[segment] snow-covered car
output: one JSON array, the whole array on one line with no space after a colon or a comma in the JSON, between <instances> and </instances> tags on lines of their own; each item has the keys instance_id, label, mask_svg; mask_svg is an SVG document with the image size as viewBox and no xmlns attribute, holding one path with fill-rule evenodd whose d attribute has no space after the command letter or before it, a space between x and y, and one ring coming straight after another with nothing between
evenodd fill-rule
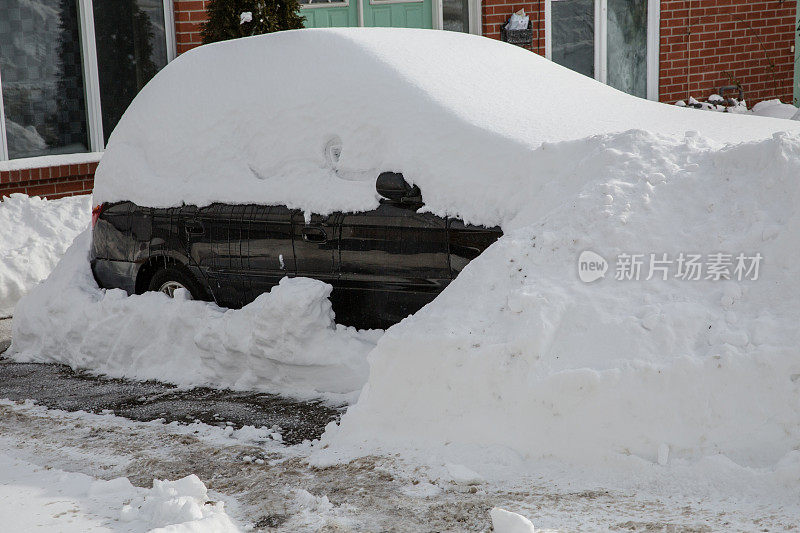
<instances>
[{"instance_id":1,"label":"snow-covered car","mask_svg":"<svg viewBox=\"0 0 800 533\"><path fill-rule=\"evenodd\" d=\"M96 223L92 256L95 277L102 287L120 287L131 293L187 287L194 298L212 298L225 308L242 306L286 276L312 277L333 284L333 306L339 323L376 326L393 324L432 300L468 262L499 237L531 224L586 183L581 167L594 149L629 150L627 140L616 147L600 136L629 130L658 131L662 135L686 135L687 130L709 133L714 141L737 142L771 136L777 127L773 119L698 113L630 96L515 46L455 32L375 28L342 28L289 31L206 45L181 55L156 75L136 97L111 136L95 176ZM592 163L592 176L606 168Z\"/></svg>"},{"instance_id":2,"label":"snow-covered car","mask_svg":"<svg viewBox=\"0 0 800 533\"><path fill-rule=\"evenodd\" d=\"M130 294L157 290L172 296L176 289L186 289L193 299L212 299L221 307L240 308L277 285L283 277L303 276L321 280L333 285L331 300L338 323L366 328L385 328L399 321L433 300L459 272L502 234L500 229L469 225L454 217L440 217L420 210L424 205L419 187L409 185L399 173L384 172L377 177L376 189L382 198L378 207L368 211L305 216L302 211L279 205L217 203L203 207L149 208L126 202L103 204L94 209L91 263L96 281L103 288L122 288Z\"/></svg>"}]
</instances>

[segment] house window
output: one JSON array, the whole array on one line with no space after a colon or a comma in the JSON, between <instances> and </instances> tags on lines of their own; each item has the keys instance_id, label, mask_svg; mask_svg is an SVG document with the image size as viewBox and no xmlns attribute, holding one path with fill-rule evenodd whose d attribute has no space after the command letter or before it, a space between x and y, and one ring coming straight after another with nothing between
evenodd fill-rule
<instances>
[{"instance_id":1,"label":"house window","mask_svg":"<svg viewBox=\"0 0 800 533\"><path fill-rule=\"evenodd\" d=\"M118 0L111 2L98 0L63 0L41 3L18 0L0 0L0 160L102 150L111 132L136 94L174 55L174 32L171 0Z\"/></svg>"},{"instance_id":2,"label":"house window","mask_svg":"<svg viewBox=\"0 0 800 533\"><path fill-rule=\"evenodd\" d=\"M658 42L660 6L658 0L545 0L545 32L546 56L555 62L635 96L658 100Z\"/></svg>"},{"instance_id":3,"label":"house window","mask_svg":"<svg viewBox=\"0 0 800 533\"><path fill-rule=\"evenodd\" d=\"M83 66L79 42L77 4L68 1L54 2L49 5L11 0L1 0L0 5L0 77L2 92L7 158L17 158L84 151L88 150L88 134L83 79Z\"/></svg>"}]
</instances>

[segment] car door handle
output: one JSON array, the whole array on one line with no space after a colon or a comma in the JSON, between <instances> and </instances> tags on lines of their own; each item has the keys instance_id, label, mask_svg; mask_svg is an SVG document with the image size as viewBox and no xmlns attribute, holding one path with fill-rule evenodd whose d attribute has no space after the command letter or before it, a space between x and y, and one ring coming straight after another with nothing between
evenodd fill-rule
<instances>
[{"instance_id":1,"label":"car door handle","mask_svg":"<svg viewBox=\"0 0 800 533\"><path fill-rule=\"evenodd\" d=\"M324 229L316 227L304 227L302 231L303 240L310 243L315 243L319 244L327 242L327 235Z\"/></svg>"},{"instance_id":2,"label":"car door handle","mask_svg":"<svg viewBox=\"0 0 800 533\"><path fill-rule=\"evenodd\" d=\"M202 235L205 231L202 223L195 221L190 221L185 223L185 227L187 235Z\"/></svg>"}]
</instances>

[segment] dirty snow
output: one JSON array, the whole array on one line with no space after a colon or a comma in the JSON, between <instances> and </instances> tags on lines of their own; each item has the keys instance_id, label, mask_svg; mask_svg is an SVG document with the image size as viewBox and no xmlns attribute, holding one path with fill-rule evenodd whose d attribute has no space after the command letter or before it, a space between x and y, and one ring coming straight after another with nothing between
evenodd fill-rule
<instances>
[{"instance_id":1,"label":"dirty snow","mask_svg":"<svg viewBox=\"0 0 800 533\"><path fill-rule=\"evenodd\" d=\"M12 344L6 355L18 361L37 362L58 362L99 374L143 380L154 379L185 386L205 385L214 387L280 393L295 397L323 397L336 401L351 400L365 382L368 368L366 356L382 333L378 331L361 331L335 324L329 298L331 286L308 278L284 279L270 292L262 295L241 310L227 310L210 303L168 297L160 292L129 296L122 290L101 290L93 279L88 259L91 233L87 231L78 237L46 282L35 288L17 305L12 326Z\"/></svg>"},{"instance_id":2,"label":"dirty snow","mask_svg":"<svg viewBox=\"0 0 800 533\"><path fill-rule=\"evenodd\" d=\"M16 303L25 293L42 280L46 278L76 236L88 227L91 217L90 196L83 195L53 200L48 200L23 194L13 194L0 200L0 268L0 317L11 315Z\"/></svg>"},{"instance_id":3,"label":"dirty snow","mask_svg":"<svg viewBox=\"0 0 800 533\"><path fill-rule=\"evenodd\" d=\"M715 116L635 98L522 49L497 41L463 33L390 28L342 28L289 31L202 46L180 56L157 75L136 97L112 135L96 174L95 197L98 202L125 200L148 206L205 205L214 201L276 203L319 213L360 210L377 207L375 180L380 171L399 171L421 188L428 209L438 214L457 214L468 221L492 225L504 223L553 178L549 166L541 167L536 150L544 144L575 140L598 134L635 129L677 134L694 129L717 141L734 142L763 138L780 128L800 131L800 124L779 124L767 118L748 116ZM341 146L341 159L330 158L326 146Z\"/></svg>"},{"instance_id":4,"label":"dirty snow","mask_svg":"<svg viewBox=\"0 0 800 533\"><path fill-rule=\"evenodd\" d=\"M47 466L42 467L22 459L12 457L0 451L0 521L5 531L58 531L66 533L115 532L236 533L239 529L226 513L222 502L211 502L205 485L195 474L173 481L154 479L150 489L134 487L126 476L108 480L98 479L82 473L69 472Z\"/></svg>"},{"instance_id":5,"label":"dirty snow","mask_svg":"<svg viewBox=\"0 0 800 533\"><path fill-rule=\"evenodd\" d=\"M796 526L798 492L783 484L798 476L798 470L784 469L781 477L768 470L744 469L716 458L717 475L708 479L708 469L689 464L662 469L641 461L637 470L624 469L614 478L598 469L565 469L559 462L540 462L536 472L512 482L494 479L471 485L455 482L442 464L418 465L396 456L370 457L321 469L308 462L309 445L286 447L271 441L245 442L223 429L196 423L189 425L133 422L113 416L50 410L30 404L0 401L0 450L18 460L102 479L128 478L134 486L152 488L153 479L180 479L194 473L206 484L212 501L225 501L225 512L246 530L258 523L265 529L272 523L277 531L314 532L325 530L348 532L491 531L491 509L498 507L527 518L540 531L721 531L786 530ZM519 458L506 457L509 471L519 467ZM112 511L120 511L119 502L113 502Z\"/></svg>"}]
</instances>

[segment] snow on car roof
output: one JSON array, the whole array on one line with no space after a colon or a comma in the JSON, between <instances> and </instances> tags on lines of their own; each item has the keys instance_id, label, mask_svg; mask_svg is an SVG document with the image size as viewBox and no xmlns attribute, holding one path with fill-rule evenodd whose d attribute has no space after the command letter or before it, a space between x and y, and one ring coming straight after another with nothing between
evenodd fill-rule
<instances>
[{"instance_id":1,"label":"snow on car roof","mask_svg":"<svg viewBox=\"0 0 800 533\"><path fill-rule=\"evenodd\" d=\"M96 175L96 202L127 200L154 207L220 202L284 204L310 212L355 211L376 207L375 179L381 171L400 171L410 181L421 186L428 209L438 214L457 214L470 221L489 224L506 223L518 210L511 200L523 190L532 194L549 178L540 161L543 145L633 129L675 136L693 129L714 142L739 142L767 137L777 130L800 130L800 124L749 116L731 116L697 112L632 97L522 49L486 38L445 31L362 28L289 31L202 46L181 56L159 73L137 96L112 135Z\"/></svg>"}]
</instances>

